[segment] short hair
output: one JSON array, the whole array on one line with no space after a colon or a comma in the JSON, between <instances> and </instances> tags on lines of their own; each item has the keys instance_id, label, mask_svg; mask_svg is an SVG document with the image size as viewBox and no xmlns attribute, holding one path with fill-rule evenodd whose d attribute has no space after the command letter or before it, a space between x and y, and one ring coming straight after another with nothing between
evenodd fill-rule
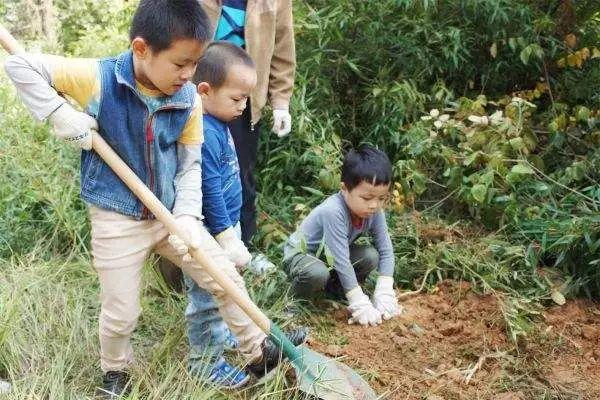
<instances>
[{"instance_id":1,"label":"short hair","mask_svg":"<svg viewBox=\"0 0 600 400\"><path fill-rule=\"evenodd\" d=\"M142 37L154 52L160 52L169 48L176 39L193 39L203 43L210 41L212 33L211 23L203 10L198 0L141 0L134 14L130 29L130 41L138 37Z\"/></svg>"},{"instance_id":2,"label":"short hair","mask_svg":"<svg viewBox=\"0 0 600 400\"><path fill-rule=\"evenodd\" d=\"M223 85L227 78L227 74L232 65L243 65L254 69L256 66L246 51L232 43L225 41L214 41L206 48L198 63L195 75L193 81L197 84L201 82L207 82L214 88L218 88Z\"/></svg>"},{"instance_id":3,"label":"short hair","mask_svg":"<svg viewBox=\"0 0 600 400\"><path fill-rule=\"evenodd\" d=\"M343 162L341 176L341 180L345 185L348 190L351 190L364 181L376 185L386 185L391 183L393 177L391 164L387 155L382 151L370 145L364 144L357 149L350 150L346 155Z\"/></svg>"}]
</instances>

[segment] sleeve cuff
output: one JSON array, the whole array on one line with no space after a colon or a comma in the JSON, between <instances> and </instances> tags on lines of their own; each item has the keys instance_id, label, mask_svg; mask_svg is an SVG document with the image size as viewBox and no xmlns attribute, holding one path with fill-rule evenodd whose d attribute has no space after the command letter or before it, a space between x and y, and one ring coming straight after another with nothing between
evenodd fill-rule
<instances>
[{"instance_id":1,"label":"sleeve cuff","mask_svg":"<svg viewBox=\"0 0 600 400\"><path fill-rule=\"evenodd\" d=\"M271 105L273 109L276 109L289 110L289 103L290 103L289 99L271 99Z\"/></svg>"},{"instance_id":2,"label":"sleeve cuff","mask_svg":"<svg viewBox=\"0 0 600 400\"><path fill-rule=\"evenodd\" d=\"M377 289L393 290L394 279L390 276L380 275L377 280L375 289L377 292Z\"/></svg>"},{"instance_id":3,"label":"sleeve cuff","mask_svg":"<svg viewBox=\"0 0 600 400\"><path fill-rule=\"evenodd\" d=\"M349 302L353 302L354 301L360 297L362 297L363 293L362 288L359 286L358 286L345 293L347 298Z\"/></svg>"}]
</instances>

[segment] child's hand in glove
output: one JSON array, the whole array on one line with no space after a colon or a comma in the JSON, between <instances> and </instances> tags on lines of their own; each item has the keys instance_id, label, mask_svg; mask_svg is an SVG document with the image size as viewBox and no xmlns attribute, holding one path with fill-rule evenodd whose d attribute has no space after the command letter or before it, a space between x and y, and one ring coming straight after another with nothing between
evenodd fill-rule
<instances>
[{"instance_id":1,"label":"child's hand in glove","mask_svg":"<svg viewBox=\"0 0 600 400\"><path fill-rule=\"evenodd\" d=\"M215 238L219 244L227 254L228 258L232 262L238 267L246 266L251 260L252 256L249 252L244 244L237 236L233 227L229 227L224 231L218 234Z\"/></svg>"},{"instance_id":2,"label":"child's hand in glove","mask_svg":"<svg viewBox=\"0 0 600 400\"><path fill-rule=\"evenodd\" d=\"M55 135L63 140L74 144L85 150L90 150L92 147L92 130L97 131L98 127L97 122L94 118L87 114L76 110L68 103L64 103L47 118L53 125Z\"/></svg>"},{"instance_id":3,"label":"child's hand in glove","mask_svg":"<svg viewBox=\"0 0 600 400\"><path fill-rule=\"evenodd\" d=\"M357 323L364 326L374 326L380 324L382 321L382 315L380 311L374 307L372 303L359 286L358 288L353 289L346 294L349 304L348 309L351 313L351 317L348 321L349 324Z\"/></svg>"},{"instance_id":4,"label":"child's hand in glove","mask_svg":"<svg viewBox=\"0 0 600 400\"><path fill-rule=\"evenodd\" d=\"M377 281L375 290L373 296L373 304L382 314L383 319L386 320L390 319L401 314L402 308L398 303L395 291L393 289L393 278L388 276L380 276Z\"/></svg>"},{"instance_id":5,"label":"child's hand in glove","mask_svg":"<svg viewBox=\"0 0 600 400\"><path fill-rule=\"evenodd\" d=\"M200 247L200 235L201 223L195 216L187 215L181 215L176 217L176 221L178 225L187 235L187 240L189 240L189 249L185 241L177 235L171 234L168 239L169 243L175 250L178 255L183 256L183 261L188 262L193 259L189 253L190 250L194 250Z\"/></svg>"}]
</instances>

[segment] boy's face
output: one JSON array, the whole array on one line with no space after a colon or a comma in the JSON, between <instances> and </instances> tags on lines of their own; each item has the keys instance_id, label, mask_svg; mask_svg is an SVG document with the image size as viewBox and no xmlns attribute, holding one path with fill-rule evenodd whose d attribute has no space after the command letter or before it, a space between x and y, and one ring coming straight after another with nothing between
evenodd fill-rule
<instances>
[{"instance_id":1,"label":"boy's face","mask_svg":"<svg viewBox=\"0 0 600 400\"><path fill-rule=\"evenodd\" d=\"M390 185L375 185L365 181L363 181L351 190L346 189L346 184L342 183L342 194L345 201L352 214L360 218L368 218L380 210L384 205L387 199Z\"/></svg>"},{"instance_id":2,"label":"boy's face","mask_svg":"<svg viewBox=\"0 0 600 400\"><path fill-rule=\"evenodd\" d=\"M257 77L254 69L242 64L230 65L225 82L219 88L213 88L206 82L201 82L198 86L198 93L202 96L202 100L204 111L209 114L224 122L228 122L240 116L246 107L250 94L256 85Z\"/></svg>"},{"instance_id":3,"label":"boy's face","mask_svg":"<svg viewBox=\"0 0 600 400\"><path fill-rule=\"evenodd\" d=\"M167 95L173 95L188 81L192 78L195 72L198 61L204 51L205 45L197 40L191 39L180 39L174 40L170 47L159 52L154 52L142 38L135 38L132 42L132 48L135 56L134 67L136 79L142 84L150 89L158 90Z\"/></svg>"}]
</instances>

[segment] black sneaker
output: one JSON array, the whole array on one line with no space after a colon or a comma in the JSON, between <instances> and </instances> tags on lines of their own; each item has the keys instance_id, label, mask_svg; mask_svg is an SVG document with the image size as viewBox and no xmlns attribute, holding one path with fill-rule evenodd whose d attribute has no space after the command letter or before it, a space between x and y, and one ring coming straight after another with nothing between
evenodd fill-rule
<instances>
[{"instance_id":1,"label":"black sneaker","mask_svg":"<svg viewBox=\"0 0 600 400\"><path fill-rule=\"evenodd\" d=\"M262 342L262 356L261 360L252 364L250 364L245 368L258 378L262 377L279 364L280 361L285 358L277 344L268 337ZM299 327L286 333L287 338L296 346L300 345L306 342L308 335L308 327Z\"/></svg>"},{"instance_id":2,"label":"black sneaker","mask_svg":"<svg viewBox=\"0 0 600 400\"><path fill-rule=\"evenodd\" d=\"M125 371L108 371L103 378L102 388L97 388L96 393L99 399L108 400L114 400L122 398L122 396L127 396L130 392L130 377Z\"/></svg>"}]
</instances>

